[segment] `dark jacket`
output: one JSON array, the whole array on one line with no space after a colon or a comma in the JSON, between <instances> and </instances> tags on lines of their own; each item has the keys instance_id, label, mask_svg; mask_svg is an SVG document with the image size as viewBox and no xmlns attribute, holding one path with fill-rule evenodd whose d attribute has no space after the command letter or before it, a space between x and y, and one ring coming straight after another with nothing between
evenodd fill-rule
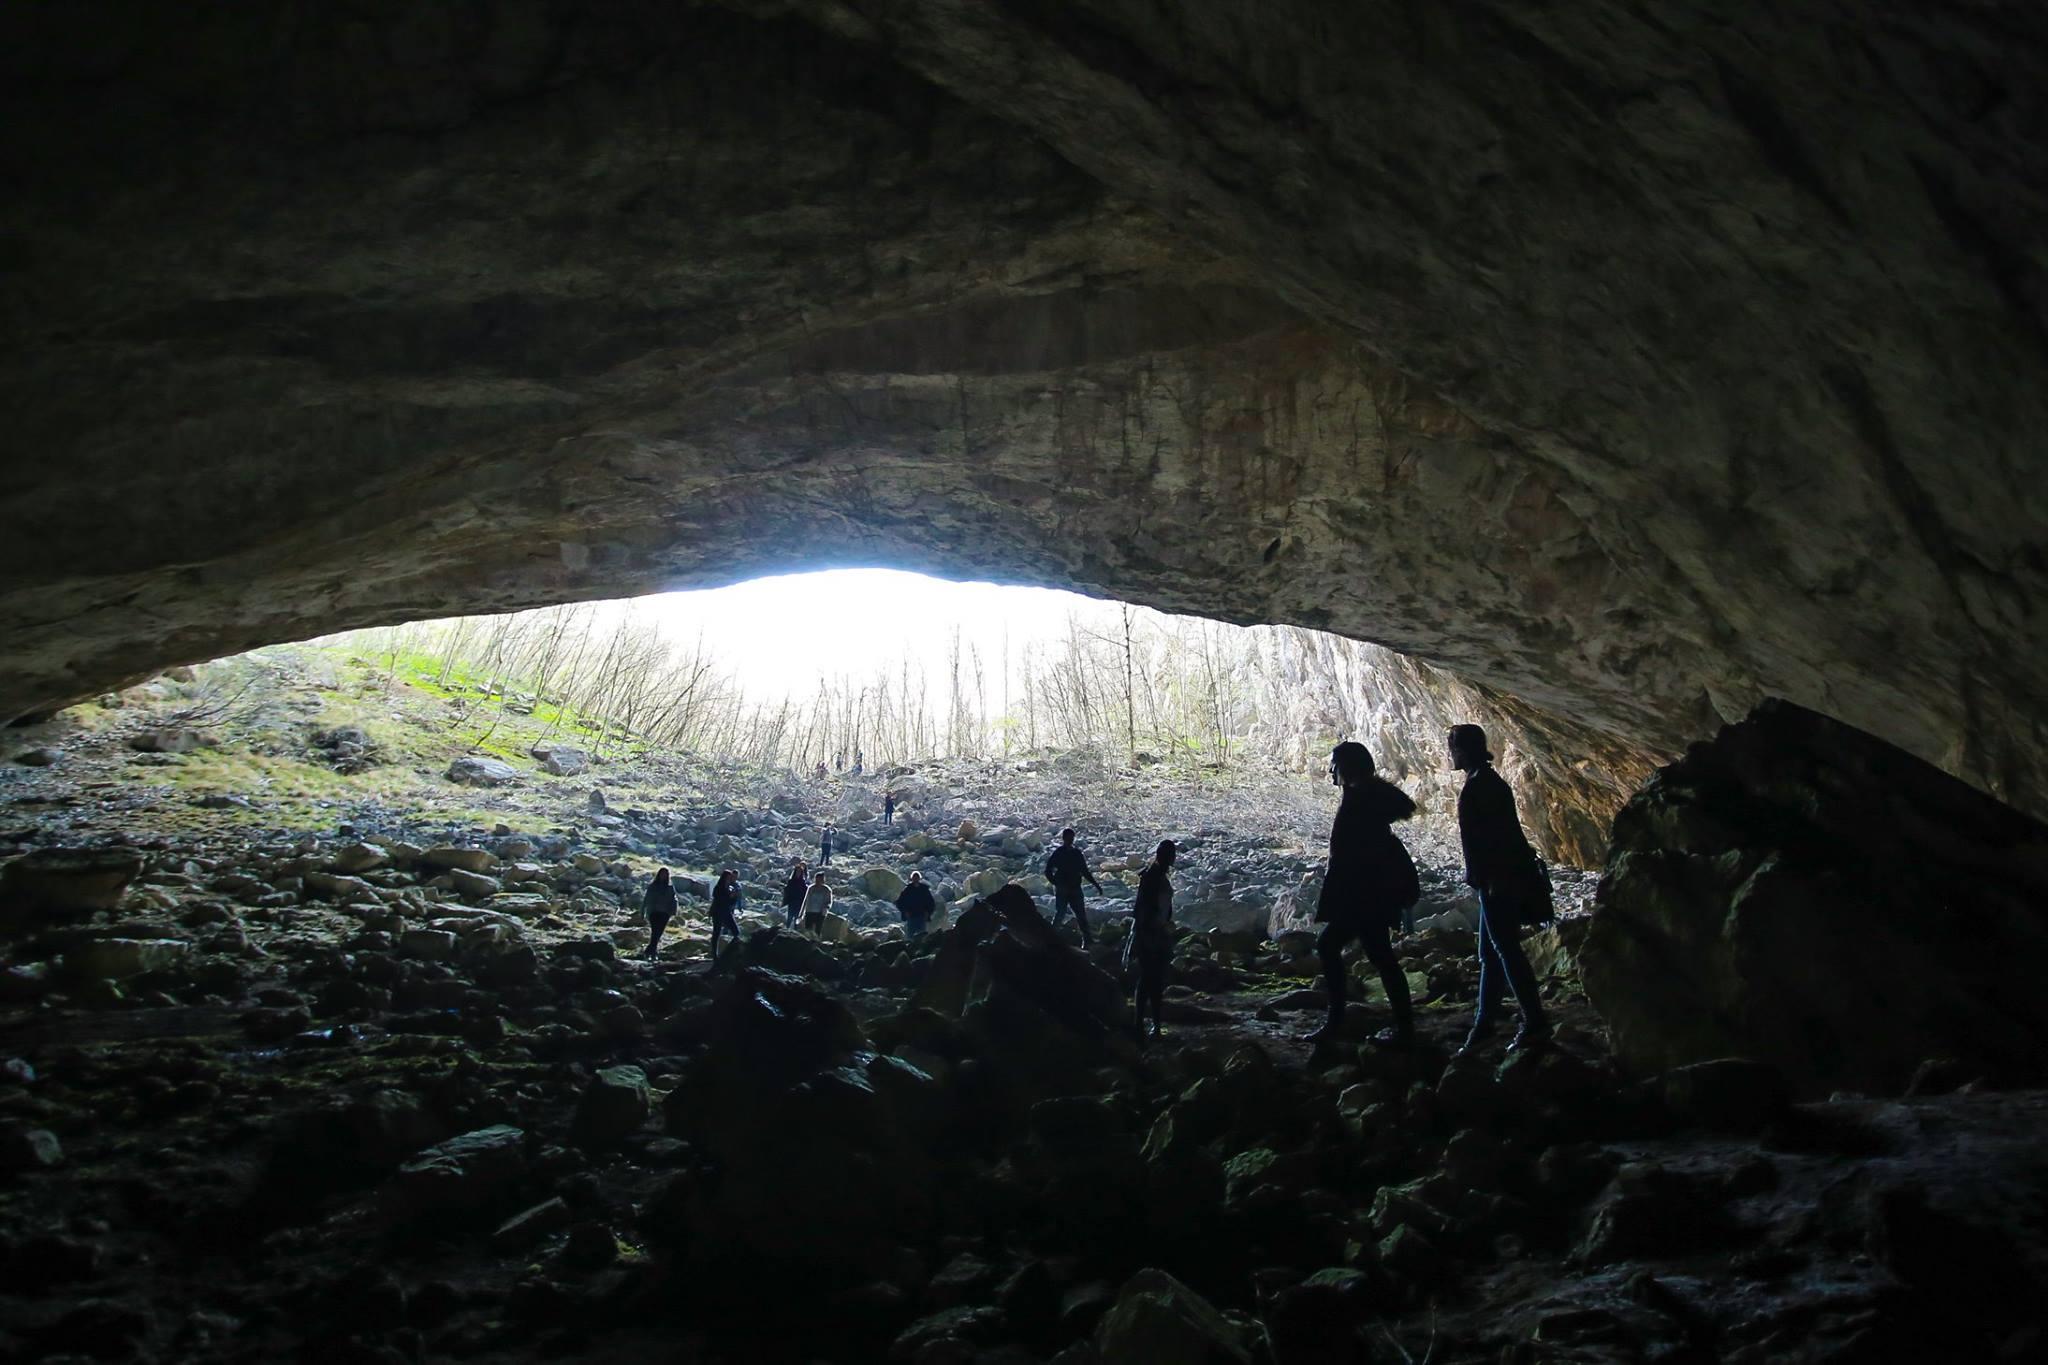
<instances>
[{"instance_id":1,"label":"dark jacket","mask_svg":"<svg viewBox=\"0 0 2048 1365\"><path fill-rule=\"evenodd\" d=\"M1389 825L1412 817L1416 808L1412 800L1395 785L1375 777L1361 784L1346 786L1332 827L1328 865L1315 919L1319 922L1356 919L1363 923L1396 923L1401 910L1415 903L1420 891L1412 859Z\"/></svg>"},{"instance_id":2,"label":"dark jacket","mask_svg":"<svg viewBox=\"0 0 2048 1365\"><path fill-rule=\"evenodd\" d=\"M906 921L928 920L935 912L935 899L929 884L922 882L908 883L893 903Z\"/></svg>"},{"instance_id":3,"label":"dark jacket","mask_svg":"<svg viewBox=\"0 0 2048 1365\"><path fill-rule=\"evenodd\" d=\"M808 889L809 883L808 877L797 875L785 881L782 892L782 901L787 913L794 914L799 912Z\"/></svg>"},{"instance_id":4,"label":"dark jacket","mask_svg":"<svg viewBox=\"0 0 2048 1365\"><path fill-rule=\"evenodd\" d=\"M674 916L677 906L677 897L673 882L650 884L643 901L643 913L650 922L666 922Z\"/></svg>"},{"instance_id":5,"label":"dark jacket","mask_svg":"<svg viewBox=\"0 0 2048 1365\"><path fill-rule=\"evenodd\" d=\"M1154 863L1147 866L1141 875L1134 904L1130 945L1139 951L1149 951L1164 954L1171 949L1172 885L1166 870Z\"/></svg>"},{"instance_id":6,"label":"dark jacket","mask_svg":"<svg viewBox=\"0 0 2048 1365\"><path fill-rule=\"evenodd\" d=\"M1046 860L1043 873L1054 886L1064 890L1077 890L1084 880L1101 889L1088 868L1085 857L1075 845L1060 845Z\"/></svg>"},{"instance_id":7,"label":"dark jacket","mask_svg":"<svg viewBox=\"0 0 2048 1365\"><path fill-rule=\"evenodd\" d=\"M1458 799L1458 818L1465 864L1465 883L1485 893L1526 870L1535 857L1519 822L1512 789L1489 764L1470 771Z\"/></svg>"},{"instance_id":8,"label":"dark jacket","mask_svg":"<svg viewBox=\"0 0 2048 1365\"><path fill-rule=\"evenodd\" d=\"M711 916L714 921L731 918L740 900L740 891L737 881L730 884L715 883L711 892L710 903Z\"/></svg>"}]
</instances>

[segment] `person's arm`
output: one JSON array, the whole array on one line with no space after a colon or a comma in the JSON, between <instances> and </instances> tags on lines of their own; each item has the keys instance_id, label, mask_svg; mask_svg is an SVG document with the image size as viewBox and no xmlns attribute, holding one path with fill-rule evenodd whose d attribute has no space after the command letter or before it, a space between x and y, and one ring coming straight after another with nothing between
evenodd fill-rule
<instances>
[{"instance_id":1,"label":"person's arm","mask_svg":"<svg viewBox=\"0 0 2048 1365\"><path fill-rule=\"evenodd\" d=\"M1083 875L1099 894L1102 890L1100 883L1094 876L1090 867L1084 858L1082 862Z\"/></svg>"}]
</instances>

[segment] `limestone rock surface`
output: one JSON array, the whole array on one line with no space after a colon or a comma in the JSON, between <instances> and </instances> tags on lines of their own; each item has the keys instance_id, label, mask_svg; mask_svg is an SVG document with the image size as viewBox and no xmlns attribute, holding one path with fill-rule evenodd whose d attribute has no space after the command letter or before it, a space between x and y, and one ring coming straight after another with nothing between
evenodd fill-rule
<instances>
[{"instance_id":1,"label":"limestone rock surface","mask_svg":"<svg viewBox=\"0 0 2048 1365\"><path fill-rule=\"evenodd\" d=\"M1901 1094L1919 1063L1940 1056L1991 1079L2039 1081L2048 1052L2048 1003L2038 986L2048 968L2048 828L1895 748L1791 704L1773 701L1660 772L1616 818L1614 849L1578 959L1588 996L1612 1030L1621 1060L1644 1073L1732 1056L1774 1065L1805 1096L1842 1088Z\"/></svg>"},{"instance_id":2,"label":"limestone rock surface","mask_svg":"<svg viewBox=\"0 0 2048 1365\"><path fill-rule=\"evenodd\" d=\"M2048 566L2038 433L2048 427L2048 285L2036 246L2048 194L2048 14L2018 4L1790 5L1728 22L1722 6L1362 5L874 0L555 8L486 0L441 11L244 4L195 24L171 6L24 6L0 22L0 138L11 171L0 231L15 288L0 303L12 455L0 502L0 715L35 711L171 664L354 625L636 593L849 560L1069 587L1232 619L1304 623L1384 643L1486 688L1565 769L1605 743L1642 766L1771 694L1825 710L2038 812L2048 808Z\"/></svg>"}]
</instances>

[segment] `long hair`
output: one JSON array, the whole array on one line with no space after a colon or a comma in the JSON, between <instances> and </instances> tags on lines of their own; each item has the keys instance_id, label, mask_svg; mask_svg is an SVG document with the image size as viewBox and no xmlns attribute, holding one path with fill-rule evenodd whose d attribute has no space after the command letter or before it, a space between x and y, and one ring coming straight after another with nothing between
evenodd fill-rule
<instances>
[{"instance_id":1,"label":"long hair","mask_svg":"<svg viewBox=\"0 0 2048 1365\"><path fill-rule=\"evenodd\" d=\"M658 869L653 880L654 887L666 887L670 881L670 870L665 866Z\"/></svg>"}]
</instances>

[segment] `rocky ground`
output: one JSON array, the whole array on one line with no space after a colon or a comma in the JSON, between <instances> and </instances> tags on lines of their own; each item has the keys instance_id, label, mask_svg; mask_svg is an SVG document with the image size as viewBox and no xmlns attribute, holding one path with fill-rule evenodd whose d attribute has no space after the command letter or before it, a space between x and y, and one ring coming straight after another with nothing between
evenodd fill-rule
<instances>
[{"instance_id":1,"label":"rocky ground","mask_svg":"<svg viewBox=\"0 0 2048 1365\"><path fill-rule=\"evenodd\" d=\"M1364 980L1352 1039L1312 1050L1296 1040L1322 1008L1300 914L1330 794L1288 783L1187 788L1148 772L1101 778L1046 762L891 773L905 808L884 828L877 776L808 782L596 747L345 660L301 652L261 674L166 679L18 735L5 775L0 884L0 1356L128 1360L676 1359L963 1362L1695 1360L2026 1358L2040 1349L2046 1099L1930 1068L1907 1096L1792 1105L1774 1071L1738 1060L1623 1077L1572 969L1591 880L1560 871L1565 920L1529 939L1562 1025L1551 1050L1451 1057L1475 995L1471 953L1440 827L1415 830L1430 918L1401 945L1421 1010L1416 1047L1374 1048L1376 990ZM1138 860L1159 836L1184 840L1181 936L1164 1040L1141 1046L1126 1030L1115 946ZM1039 845L1071 821L1097 859L1105 942L1090 953L1044 923ZM842 912L818 941L782 929L773 882L829 818L841 832ZM696 882L729 864L748 887L745 948L711 972ZM657 862L684 879L684 915L653 963L631 908ZM922 869L951 907L938 933L905 943L885 899L910 868Z\"/></svg>"}]
</instances>

